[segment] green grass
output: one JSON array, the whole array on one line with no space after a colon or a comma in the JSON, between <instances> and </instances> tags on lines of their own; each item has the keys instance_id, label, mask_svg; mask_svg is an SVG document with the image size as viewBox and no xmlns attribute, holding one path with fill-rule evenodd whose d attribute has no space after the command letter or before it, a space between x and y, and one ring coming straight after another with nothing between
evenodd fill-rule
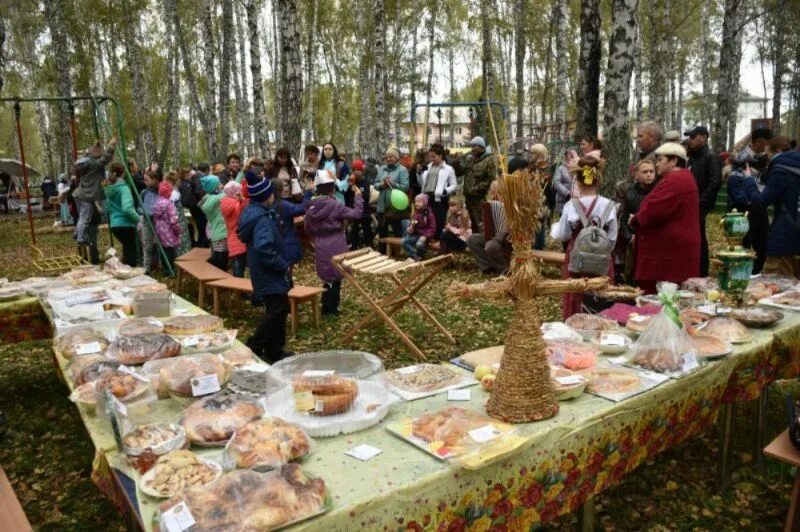
<instances>
[{"instance_id":1,"label":"green grass","mask_svg":"<svg viewBox=\"0 0 800 532\"><path fill-rule=\"evenodd\" d=\"M49 340L0 346L0 408L9 419L8 431L0 445L0 464L5 470L34 528L45 530L113 530L125 527L117 512L92 483L90 476L93 450L64 385L58 381L51 361ZM752 403L738 407L733 440L733 481L729 490L717 496L715 492L716 431L701 435L656 457L597 499L596 526L602 530L782 530L793 478L790 469L768 459L765 474L757 474L753 465L755 454L752 424L756 412ZM463 255L421 294L421 299L458 339L455 347L410 309L399 314L398 323L411 334L432 360L448 360L455 352L501 344L511 308L481 301L453 301L445 296L450 282L482 280ZM337 340L347 328L371 310L345 282L341 317L323 319L320 328L311 328L309 310L303 309L298 336L289 340L288 348L298 352L339 347ZM22 218L0 219L0 276L18 279L37 274L29 259L26 221ZM381 355L389 368L415 361L413 356L388 328L374 324L360 332L351 346ZM263 313L244 302L240 313L235 305L223 306L222 314L228 327L238 328L241 339L248 337ZM800 386L772 386L766 437L772 438L784 428L783 400L788 390L800 394ZM69 233L41 234L41 246L53 254L71 253L74 248ZM295 272L295 283L317 285L312 262L306 259ZM545 298L539 303L543 320L560 318L560 298ZM180 295L196 302L196 284L186 283ZM574 517L567 517L549 530L570 530L574 525ZM100 242L107 243L109 238L103 232ZM546 273L554 277L558 272L551 268ZM382 288L371 282L370 289Z\"/></svg>"}]
</instances>

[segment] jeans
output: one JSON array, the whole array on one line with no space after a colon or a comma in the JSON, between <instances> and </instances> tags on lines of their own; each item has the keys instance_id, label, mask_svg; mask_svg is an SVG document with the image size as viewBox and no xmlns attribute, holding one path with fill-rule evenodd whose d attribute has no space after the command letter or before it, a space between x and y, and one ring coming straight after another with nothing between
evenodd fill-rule
<instances>
[{"instance_id":1,"label":"jeans","mask_svg":"<svg viewBox=\"0 0 800 532\"><path fill-rule=\"evenodd\" d=\"M403 238L402 245L409 257L415 259L421 259L425 254L427 242L427 239L421 235L414 234L412 235L407 235Z\"/></svg>"},{"instance_id":2,"label":"jeans","mask_svg":"<svg viewBox=\"0 0 800 532\"><path fill-rule=\"evenodd\" d=\"M340 300L341 280L329 283L327 282L323 283L326 290L321 296L322 304L322 315L337 315L339 311Z\"/></svg>"},{"instance_id":3,"label":"jeans","mask_svg":"<svg viewBox=\"0 0 800 532\"><path fill-rule=\"evenodd\" d=\"M709 212L701 207L700 212L700 230L701 242L700 277L708 277L709 269L710 264L709 255L708 243L706 231L706 218Z\"/></svg>"},{"instance_id":4,"label":"jeans","mask_svg":"<svg viewBox=\"0 0 800 532\"><path fill-rule=\"evenodd\" d=\"M232 263L233 275L236 277L243 278L244 276L247 263L247 256L246 252L232 258Z\"/></svg>"},{"instance_id":5,"label":"jeans","mask_svg":"<svg viewBox=\"0 0 800 532\"><path fill-rule=\"evenodd\" d=\"M153 251L156 247L157 238L151 230L145 219L143 218L140 224L140 236L142 252L142 264L145 269L145 273L149 273L153 269L154 263L154 255ZM156 264L160 258L156 250L155 257Z\"/></svg>"},{"instance_id":6,"label":"jeans","mask_svg":"<svg viewBox=\"0 0 800 532\"><path fill-rule=\"evenodd\" d=\"M261 322L245 344L260 358L266 362L272 364L282 359L286 340L286 319L289 313L289 302L287 294L271 294L263 297L263 303L265 307L265 315Z\"/></svg>"},{"instance_id":7,"label":"jeans","mask_svg":"<svg viewBox=\"0 0 800 532\"><path fill-rule=\"evenodd\" d=\"M122 246L122 255L121 259L122 263L135 268L137 259L136 234L136 229L133 227L126 227L114 227L110 229L112 233Z\"/></svg>"},{"instance_id":8,"label":"jeans","mask_svg":"<svg viewBox=\"0 0 800 532\"><path fill-rule=\"evenodd\" d=\"M78 210L79 217L75 231L76 240L79 245L89 245L89 241L91 237L88 233L93 212L93 202L75 198ZM96 240L96 233L95 235L95 242Z\"/></svg>"},{"instance_id":9,"label":"jeans","mask_svg":"<svg viewBox=\"0 0 800 532\"><path fill-rule=\"evenodd\" d=\"M391 226L393 236L398 237L403 237L402 220L389 220L385 218L384 214L380 213L378 216L378 234L379 238L384 238L388 236L388 231ZM386 244L382 243L379 243L378 249L380 253L386 253Z\"/></svg>"}]
</instances>

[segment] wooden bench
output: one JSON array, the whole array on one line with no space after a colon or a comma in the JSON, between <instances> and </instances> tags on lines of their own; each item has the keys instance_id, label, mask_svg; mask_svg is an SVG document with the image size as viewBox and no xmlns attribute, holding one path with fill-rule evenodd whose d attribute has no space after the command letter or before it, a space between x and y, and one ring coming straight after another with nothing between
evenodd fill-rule
<instances>
[{"instance_id":1,"label":"wooden bench","mask_svg":"<svg viewBox=\"0 0 800 532\"><path fill-rule=\"evenodd\" d=\"M205 300L206 284L209 282L232 277L229 273L222 270L204 261L175 261L176 271L176 292L180 292L182 276L183 271L189 276L195 278L198 282L199 286L198 297L198 306L203 309Z\"/></svg>"},{"instance_id":2,"label":"wooden bench","mask_svg":"<svg viewBox=\"0 0 800 532\"><path fill-rule=\"evenodd\" d=\"M565 254L561 252L554 251L540 250L532 250L532 254L535 258L539 259L544 262L560 266L565 262Z\"/></svg>"},{"instance_id":3,"label":"wooden bench","mask_svg":"<svg viewBox=\"0 0 800 532\"><path fill-rule=\"evenodd\" d=\"M174 260L178 261L208 261L211 256L211 249L207 248L195 247L188 252L180 256L179 256Z\"/></svg>"},{"instance_id":4,"label":"wooden bench","mask_svg":"<svg viewBox=\"0 0 800 532\"><path fill-rule=\"evenodd\" d=\"M386 245L386 251L385 255L390 258L398 257L402 255L402 237L385 237L383 238L379 238L379 243ZM438 240L433 240L428 243L427 249L438 252L440 249L440 244Z\"/></svg>"},{"instance_id":5,"label":"wooden bench","mask_svg":"<svg viewBox=\"0 0 800 532\"><path fill-rule=\"evenodd\" d=\"M33 531L32 527L25 514L2 467L0 467L0 529L4 532L23 532Z\"/></svg>"},{"instance_id":6,"label":"wooden bench","mask_svg":"<svg viewBox=\"0 0 800 532\"><path fill-rule=\"evenodd\" d=\"M230 291L237 293L251 294L253 290L251 278L242 278L230 276L225 278L212 281L206 285L212 289L213 301L213 313L218 316L220 315L220 303L221 297L220 292L225 291Z\"/></svg>"}]
</instances>

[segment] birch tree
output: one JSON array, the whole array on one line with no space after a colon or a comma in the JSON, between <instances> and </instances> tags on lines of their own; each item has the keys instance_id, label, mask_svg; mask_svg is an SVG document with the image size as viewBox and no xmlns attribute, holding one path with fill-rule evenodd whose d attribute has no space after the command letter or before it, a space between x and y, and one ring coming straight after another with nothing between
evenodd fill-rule
<instances>
[{"instance_id":1,"label":"birch tree","mask_svg":"<svg viewBox=\"0 0 800 532\"><path fill-rule=\"evenodd\" d=\"M308 37L308 41L306 49L306 65L305 69L307 74L306 85L306 97L307 101L306 110L306 129L307 141L311 141L315 139L314 130L315 80L313 66L314 58L316 54L316 41L315 39L318 22L319 0L311 0L312 7L311 30L307 32ZM369 32L365 32L365 41L370 41ZM362 16L366 18L370 10L364 10Z\"/></svg>"},{"instance_id":2,"label":"birch tree","mask_svg":"<svg viewBox=\"0 0 800 532\"><path fill-rule=\"evenodd\" d=\"M634 68L634 57L637 26L636 15L639 0L614 0L612 6L612 24L610 32L608 60L604 98L605 147L608 153L606 174L611 177L603 182L604 193L613 194L615 180L623 180L627 175L632 146L628 111L631 77Z\"/></svg>"},{"instance_id":3,"label":"birch tree","mask_svg":"<svg viewBox=\"0 0 800 532\"><path fill-rule=\"evenodd\" d=\"M252 81L253 113L253 120L256 144L259 156L266 157L270 156L268 133L268 123L266 114L263 90L263 83L261 69L261 57L258 26L258 15L257 0L247 0L245 5L247 17L248 38L250 49L250 65Z\"/></svg>"},{"instance_id":4,"label":"birch tree","mask_svg":"<svg viewBox=\"0 0 800 532\"><path fill-rule=\"evenodd\" d=\"M515 0L514 9L514 35L515 69L516 123L515 126L516 132L516 136L520 137L524 135L524 104L525 100L524 73L526 51L525 26L525 0Z\"/></svg>"},{"instance_id":5,"label":"birch tree","mask_svg":"<svg viewBox=\"0 0 800 532\"><path fill-rule=\"evenodd\" d=\"M254 153L254 148L252 142L252 126L250 115L249 99L247 86L245 42L244 36L245 24L243 10L243 4L237 0L234 5L234 11L235 19L233 35L235 47L237 51L238 66L235 62L231 65L236 67L233 74L234 88L236 99L235 105L237 128L237 135L239 139L239 150L249 153Z\"/></svg>"},{"instance_id":6,"label":"birch tree","mask_svg":"<svg viewBox=\"0 0 800 532\"><path fill-rule=\"evenodd\" d=\"M555 56L556 64L555 103L555 113L554 120L558 124L558 136L561 137L566 131L566 112L568 96L568 47L567 42L568 16L567 4L566 0L556 0L556 10L555 14L556 20L555 38L556 44Z\"/></svg>"},{"instance_id":7,"label":"birch tree","mask_svg":"<svg viewBox=\"0 0 800 532\"><path fill-rule=\"evenodd\" d=\"M773 65L772 122L772 129L774 134L780 134L781 130L781 101L783 85L783 80L786 70L786 55L785 51L786 39L786 33L785 16L782 10L775 10L766 18L771 29L770 41L770 51L771 61Z\"/></svg>"},{"instance_id":8,"label":"birch tree","mask_svg":"<svg viewBox=\"0 0 800 532\"><path fill-rule=\"evenodd\" d=\"M303 90L302 79L302 60L300 50L300 38L298 29L296 0L277 0L279 28L281 38L281 53L280 57L281 65L281 78L280 89L283 95L282 105L284 132L283 142L295 156L299 154L301 143L301 121L300 123Z\"/></svg>"},{"instance_id":9,"label":"birch tree","mask_svg":"<svg viewBox=\"0 0 800 532\"><path fill-rule=\"evenodd\" d=\"M358 139L357 146L363 157L372 156L377 156L372 150L374 143L370 140L374 132L373 115L371 111L372 95L371 81L372 77L372 51L374 40L372 33L368 30L371 25L370 8L371 0L363 0L360 5L359 13L360 25L364 30L362 36L362 49L359 60L358 81L360 109L359 116ZM316 0L314 2L316 8Z\"/></svg>"},{"instance_id":10,"label":"birch tree","mask_svg":"<svg viewBox=\"0 0 800 532\"><path fill-rule=\"evenodd\" d=\"M72 86L70 72L68 39L60 17L63 7L60 0L43 0L44 14L50 31L51 43L57 77L57 91L60 96L70 96L72 92ZM58 152L59 169L66 172L72 159L73 148L77 152L77 146L73 147L68 125L70 112L66 102L59 102L56 125L56 145Z\"/></svg>"},{"instance_id":11,"label":"birch tree","mask_svg":"<svg viewBox=\"0 0 800 532\"><path fill-rule=\"evenodd\" d=\"M597 136L601 61L602 56L600 31L601 27L600 0L581 0L581 39L578 72L577 95L577 111L575 135L576 139L586 135ZM633 41L627 44L632 47Z\"/></svg>"},{"instance_id":12,"label":"birch tree","mask_svg":"<svg viewBox=\"0 0 800 532\"><path fill-rule=\"evenodd\" d=\"M426 103L424 120L425 124L429 124L430 112L430 107L432 92L432 88L434 69L434 54L436 47L436 35L435 35L437 15L439 9L438 0L432 0L430 7L430 12L428 40L428 64L426 84L425 103ZM431 141L427 138L427 129L424 135L426 139L426 144Z\"/></svg>"},{"instance_id":13,"label":"birch tree","mask_svg":"<svg viewBox=\"0 0 800 532\"><path fill-rule=\"evenodd\" d=\"M229 109L231 82L231 67L233 60L233 0L222 0L222 20L221 37L222 51L220 59L219 96L220 148L218 156L219 160L223 160L226 156L229 149L231 132L231 125L229 113Z\"/></svg>"},{"instance_id":14,"label":"birch tree","mask_svg":"<svg viewBox=\"0 0 800 532\"><path fill-rule=\"evenodd\" d=\"M714 117L712 142L717 151L724 151L727 147L728 120L731 108L731 92L738 89L738 84L734 89L732 75L736 55L735 45L740 16L740 9L744 0L725 0L718 74L716 112Z\"/></svg>"},{"instance_id":15,"label":"birch tree","mask_svg":"<svg viewBox=\"0 0 800 532\"><path fill-rule=\"evenodd\" d=\"M218 162L221 158L218 142L217 131L217 100L216 87L217 81L215 71L215 53L213 19L213 0L205 0L204 8L203 27L204 57L205 66L204 73L206 80L205 109L208 125L206 132L208 147L208 156L212 162Z\"/></svg>"},{"instance_id":16,"label":"birch tree","mask_svg":"<svg viewBox=\"0 0 800 532\"><path fill-rule=\"evenodd\" d=\"M373 153L381 155L386 151L388 116L386 112L386 85L387 87L385 56L386 46L384 31L384 24L386 0L374 0L373 11L374 69L375 103L375 129Z\"/></svg>"}]
</instances>

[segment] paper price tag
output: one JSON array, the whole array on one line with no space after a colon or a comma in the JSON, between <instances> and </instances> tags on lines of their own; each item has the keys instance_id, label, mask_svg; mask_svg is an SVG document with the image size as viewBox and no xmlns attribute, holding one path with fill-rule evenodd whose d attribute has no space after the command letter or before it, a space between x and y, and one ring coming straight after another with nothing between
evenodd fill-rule
<instances>
[{"instance_id":1,"label":"paper price tag","mask_svg":"<svg viewBox=\"0 0 800 532\"><path fill-rule=\"evenodd\" d=\"M192 378L191 383L192 389L192 393L194 397L205 395L219 391L221 389L218 376L215 374Z\"/></svg>"},{"instance_id":2,"label":"paper price tag","mask_svg":"<svg viewBox=\"0 0 800 532\"><path fill-rule=\"evenodd\" d=\"M477 443L484 443L492 440L496 438L502 434L499 430L492 425L485 425L485 426L472 430L468 432L469 436Z\"/></svg>"},{"instance_id":3,"label":"paper price tag","mask_svg":"<svg viewBox=\"0 0 800 532\"><path fill-rule=\"evenodd\" d=\"M101 347L99 343L95 341L90 343L76 345L76 355L85 355L89 354L98 353L102 351Z\"/></svg>"},{"instance_id":4,"label":"paper price tag","mask_svg":"<svg viewBox=\"0 0 800 532\"><path fill-rule=\"evenodd\" d=\"M614 346L625 347L625 337L615 334L610 334L601 336L601 344L608 346Z\"/></svg>"},{"instance_id":5,"label":"paper price tag","mask_svg":"<svg viewBox=\"0 0 800 532\"><path fill-rule=\"evenodd\" d=\"M732 310L732 308L730 307L720 306L716 308L718 314L726 314L731 312Z\"/></svg>"},{"instance_id":6,"label":"paper price tag","mask_svg":"<svg viewBox=\"0 0 800 532\"><path fill-rule=\"evenodd\" d=\"M192 347L197 346L199 342L199 338L195 336L191 336L193 337L188 337L184 339L182 343L184 347Z\"/></svg>"},{"instance_id":7,"label":"paper price tag","mask_svg":"<svg viewBox=\"0 0 800 532\"><path fill-rule=\"evenodd\" d=\"M559 383L565 385L571 385L584 383L586 379L579 375L569 375L571 376L556 377L555 380Z\"/></svg>"},{"instance_id":8,"label":"paper price tag","mask_svg":"<svg viewBox=\"0 0 800 532\"><path fill-rule=\"evenodd\" d=\"M294 392L295 407L296 411L301 412L309 412L315 410L316 406L313 396L312 392L310 390L306 391Z\"/></svg>"},{"instance_id":9,"label":"paper price tag","mask_svg":"<svg viewBox=\"0 0 800 532\"><path fill-rule=\"evenodd\" d=\"M184 502L180 502L161 514L161 522L164 526L167 532L182 532L190 528L196 523L190 511Z\"/></svg>"},{"instance_id":10,"label":"paper price tag","mask_svg":"<svg viewBox=\"0 0 800 532\"><path fill-rule=\"evenodd\" d=\"M468 389L458 389L454 390L449 390L447 396L448 401L469 401L471 397L470 390Z\"/></svg>"},{"instance_id":11,"label":"paper price tag","mask_svg":"<svg viewBox=\"0 0 800 532\"><path fill-rule=\"evenodd\" d=\"M149 382L148 380L137 373L130 368L125 365L120 365L122 366L119 366L118 370L122 373L128 374L139 380L143 382Z\"/></svg>"},{"instance_id":12,"label":"paper price tag","mask_svg":"<svg viewBox=\"0 0 800 532\"><path fill-rule=\"evenodd\" d=\"M682 369L685 373L693 370L699 367L699 364L695 353L687 353L683 355L683 362Z\"/></svg>"},{"instance_id":13,"label":"paper price tag","mask_svg":"<svg viewBox=\"0 0 800 532\"><path fill-rule=\"evenodd\" d=\"M382 453L382 450L372 446L365 444L363 444L356 447L345 452L346 455L350 456L362 461L367 461Z\"/></svg>"},{"instance_id":14,"label":"paper price tag","mask_svg":"<svg viewBox=\"0 0 800 532\"><path fill-rule=\"evenodd\" d=\"M333 375L335 374L335 370L307 370L301 375L304 377L321 377Z\"/></svg>"},{"instance_id":15,"label":"paper price tag","mask_svg":"<svg viewBox=\"0 0 800 532\"><path fill-rule=\"evenodd\" d=\"M316 400L315 403L314 412L320 412L324 411L324 402L321 400Z\"/></svg>"},{"instance_id":16,"label":"paper price tag","mask_svg":"<svg viewBox=\"0 0 800 532\"><path fill-rule=\"evenodd\" d=\"M713 304L703 304L705 305L700 305L697 307L697 311L707 314L712 315L712 316L716 314L717 310L717 305Z\"/></svg>"},{"instance_id":17,"label":"paper price tag","mask_svg":"<svg viewBox=\"0 0 800 532\"><path fill-rule=\"evenodd\" d=\"M416 366L410 366L396 369L397 374L398 373L405 374L409 374L416 373L420 371L420 367L415 365Z\"/></svg>"},{"instance_id":18,"label":"paper price tag","mask_svg":"<svg viewBox=\"0 0 800 532\"><path fill-rule=\"evenodd\" d=\"M635 323L641 323L646 321L651 318L648 316L644 316L638 315L640 316L633 316L629 318L629 321L631 321Z\"/></svg>"},{"instance_id":19,"label":"paper price tag","mask_svg":"<svg viewBox=\"0 0 800 532\"><path fill-rule=\"evenodd\" d=\"M623 355L623 356L614 357L608 358L608 361L614 364L624 364L628 362L627 357Z\"/></svg>"}]
</instances>

